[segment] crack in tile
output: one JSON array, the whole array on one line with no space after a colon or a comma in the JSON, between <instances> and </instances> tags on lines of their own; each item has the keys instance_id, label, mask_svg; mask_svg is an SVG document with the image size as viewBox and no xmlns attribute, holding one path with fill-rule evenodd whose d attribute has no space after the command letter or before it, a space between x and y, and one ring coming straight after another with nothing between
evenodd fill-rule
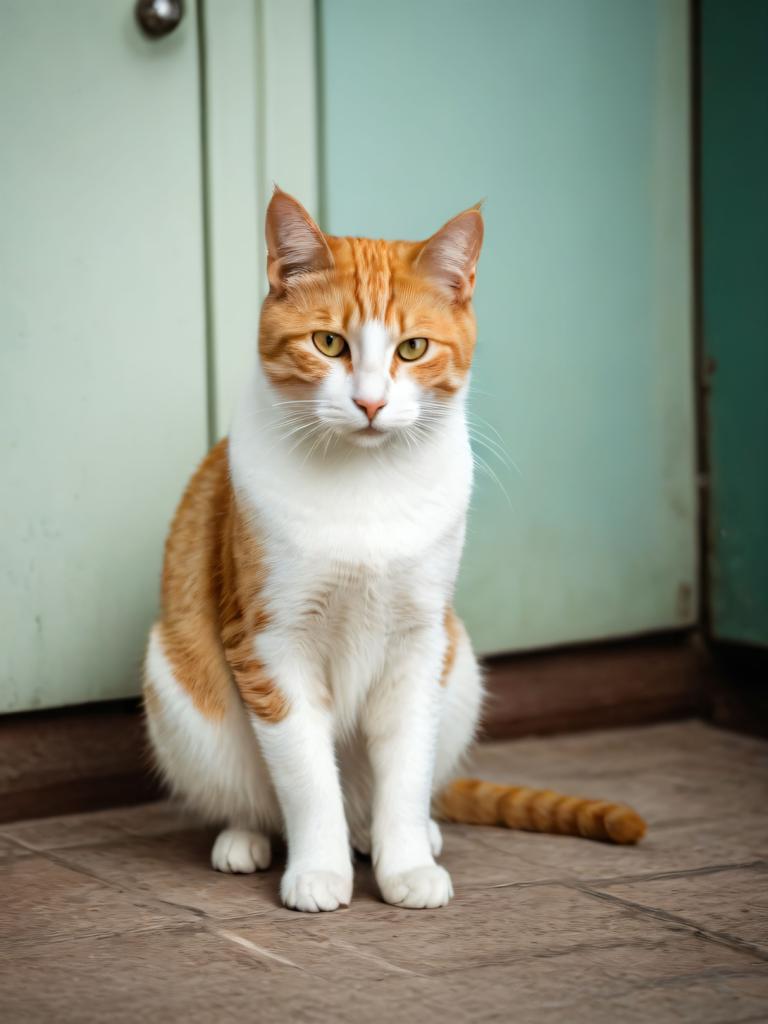
<instances>
[{"instance_id":1,"label":"crack in tile","mask_svg":"<svg viewBox=\"0 0 768 1024\"><path fill-rule=\"evenodd\" d=\"M236 933L221 929L208 929L212 933L240 946L259 957L266 958L302 972L307 973L304 968L289 959L267 949Z\"/></svg>"},{"instance_id":2,"label":"crack in tile","mask_svg":"<svg viewBox=\"0 0 768 1024\"><path fill-rule=\"evenodd\" d=\"M419 977L423 977L419 973L399 966L378 955L361 949L338 938L331 938L330 945L343 950L361 958L374 963L396 973Z\"/></svg>"}]
</instances>

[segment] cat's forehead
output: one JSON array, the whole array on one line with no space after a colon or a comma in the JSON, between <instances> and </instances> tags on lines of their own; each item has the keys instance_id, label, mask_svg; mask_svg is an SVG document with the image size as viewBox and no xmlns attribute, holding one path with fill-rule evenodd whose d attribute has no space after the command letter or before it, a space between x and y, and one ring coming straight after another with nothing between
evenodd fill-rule
<instances>
[{"instance_id":1,"label":"cat's forehead","mask_svg":"<svg viewBox=\"0 0 768 1024\"><path fill-rule=\"evenodd\" d=\"M325 237L334 259L334 264L341 274L353 274L365 282L385 281L393 275L408 268L419 247L418 243L358 237L341 237L326 235Z\"/></svg>"},{"instance_id":2,"label":"cat's forehead","mask_svg":"<svg viewBox=\"0 0 768 1024\"><path fill-rule=\"evenodd\" d=\"M420 248L420 243L363 238L325 236L334 259L331 288L326 282L326 299L335 304L337 316L343 308L342 318L346 324L359 325L372 322L385 324L395 333L401 332L412 321L437 312L448 305L443 296L420 276L413 273L413 264Z\"/></svg>"}]
</instances>

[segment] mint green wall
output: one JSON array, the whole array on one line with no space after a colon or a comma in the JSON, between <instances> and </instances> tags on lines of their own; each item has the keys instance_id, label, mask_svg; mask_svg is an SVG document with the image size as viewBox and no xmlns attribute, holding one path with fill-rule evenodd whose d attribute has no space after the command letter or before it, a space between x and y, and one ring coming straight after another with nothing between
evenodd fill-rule
<instances>
[{"instance_id":1,"label":"mint green wall","mask_svg":"<svg viewBox=\"0 0 768 1024\"><path fill-rule=\"evenodd\" d=\"M479 345L471 404L480 430L494 438L497 430L517 470L506 468L478 443L477 451L492 467L507 493L480 471L458 601L478 647L486 652L619 635L689 624L696 610L690 290L687 5L681 0L395 0L320 0L321 202L324 227L332 232L404 237L424 237L455 212L486 196L487 241L478 274Z\"/></svg>"},{"instance_id":2,"label":"mint green wall","mask_svg":"<svg viewBox=\"0 0 768 1024\"><path fill-rule=\"evenodd\" d=\"M710 590L712 631L718 639L768 645L768 275L765 270L768 235L768 5L762 0L703 0L701 11L702 284L704 340L708 367L708 433L710 460Z\"/></svg>"}]
</instances>

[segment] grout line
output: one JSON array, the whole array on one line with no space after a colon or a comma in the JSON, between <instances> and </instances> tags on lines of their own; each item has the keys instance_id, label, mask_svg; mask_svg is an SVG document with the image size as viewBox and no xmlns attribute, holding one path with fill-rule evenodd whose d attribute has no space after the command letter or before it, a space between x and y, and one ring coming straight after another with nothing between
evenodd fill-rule
<instances>
[{"instance_id":1,"label":"grout line","mask_svg":"<svg viewBox=\"0 0 768 1024\"><path fill-rule=\"evenodd\" d=\"M7 841L9 841L17 848L19 852L34 853L42 852L35 849L14 836L4 831L0 831L0 836ZM12 849L11 854L13 855L14 851Z\"/></svg>"},{"instance_id":2,"label":"grout line","mask_svg":"<svg viewBox=\"0 0 768 1024\"><path fill-rule=\"evenodd\" d=\"M99 932L85 932L81 934L73 934L70 930L57 933L47 933L45 937L37 936L3 939L0 943L0 951L5 955L10 954L10 959L16 951L39 950L42 946L99 941L128 936L152 934L158 932L179 932L188 931L195 933L205 931L198 922L180 921L159 922L155 923Z\"/></svg>"},{"instance_id":3,"label":"grout line","mask_svg":"<svg viewBox=\"0 0 768 1024\"><path fill-rule=\"evenodd\" d=\"M755 869L762 872L768 869L768 861L762 859L752 861L742 862L726 863L690 869L671 870L664 872L618 876L595 877L584 880L580 883L586 886L611 886L619 884L626 884L643 881L649 881L702 876L736 870Z\"/></svg>"},{"instance_id":4,"label":"grout line","mask_svg":"<svg viewBox=\"0 0 768 1024\"><path fill-rule=\"evenodd\" d=\"M5 832L0 832L3 838L11 839L26 851L40 855L53 854L65 854L69 851L74 851L86 849L102 849L126 843L128 841L163 840L183 832L194 831L203 831L203 829L193 823L192 825L170 830L166 832L148 833L147 834L125 830L122 835L116 835L112 838L101 840L86 840L69 844L65 846L39 847ZM119 825L118 830L123 831Z\"/></svg>"},{"instance_id":5,"label":"grout line","mask_svg":"<svg viewBox=\"0 0 768 1024\"><path fill-rule=\"evenodd\" d=\"M755 861L727 863L691 869L673 870L666 872L581 878L576 875L561 875L546 878L494 883L470 882L461 887L464 890L547 887L560 885L568 888L579 887L591 888L596 886L607 887L615 885L680 878L703 876L736 870L756 870L762 873L768 869L768 861L761 859Z\"/></svg>"},{"instance_id":6,"label":"grout line","mask_svg":"<svg viewBox=\"0 0 768 1024\"><path fill-rule=\"evenodd\" d=\"M757 957L762 961L768 962L768 950L756 944L721 931L708 929L686 918L658 908L650 907L614 895L593 890L584 884L575 884L573 888L593 898L607 902L640 915L652 917L661 922L683 928L710 943L727 946L735 951Z\"/></svg>"},{"instance_id":7,"label":"grout line","mask_svg":"<svg viewBox=\"0 0 768 1024\"><path fill-rule=\"evenodd\" d=\"M551 878L494 883L472 882L463 884L458 891L467 891L488 889L493 890L515 888L519 889L558 886L569 888L577 881L574 877L565 877L559 876Z\"/></svg>"},{"instance_id":8,"label":"grout line","mask_svg":"<svg viewBox=\"0 0 768 1024\"><path fill-rule=\"evenodd\" d=\"M200 909L160 897L151 891L135 885L129 887L119 884L69 860L64 856L54 851L39 851L41 856L53 863L116 892L123 894L136 906L158 913L166 913L168 908L176 911L180 910L192 914L199 921L205 921L207 917L206 913Z\"/></svg>"}]
</instances>

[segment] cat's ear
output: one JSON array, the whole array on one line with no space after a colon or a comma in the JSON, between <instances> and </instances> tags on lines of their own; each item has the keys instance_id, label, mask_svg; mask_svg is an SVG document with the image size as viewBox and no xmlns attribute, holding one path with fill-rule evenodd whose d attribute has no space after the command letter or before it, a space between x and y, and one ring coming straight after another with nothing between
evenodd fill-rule
<instances>
[{"instance_id":1,"label":"cat's ear","mask_svg":"<svg viewBox=\"0 0 768 1024\"><path fill-rule=\"evenodd\" d=\"M483 220L478 203L450 220L423 244L415 262L418 271L448 290L456 301L465 302L471 298L474 289L477 264L483 239Z\"/></svg>"},{"instance_id":2,"label":"cat's ear","mask_svg":"<svg viewBox=\"0 0 768 1024\"><path fill-rule=\"evenodd\" d=\"M272 294L280 295L291 281L299 276L328 269L333 266L333 258L323 233L300 203L276 186L267 210L265 229L267 248L267 271Z\"/></svg>"}]
</instances>

